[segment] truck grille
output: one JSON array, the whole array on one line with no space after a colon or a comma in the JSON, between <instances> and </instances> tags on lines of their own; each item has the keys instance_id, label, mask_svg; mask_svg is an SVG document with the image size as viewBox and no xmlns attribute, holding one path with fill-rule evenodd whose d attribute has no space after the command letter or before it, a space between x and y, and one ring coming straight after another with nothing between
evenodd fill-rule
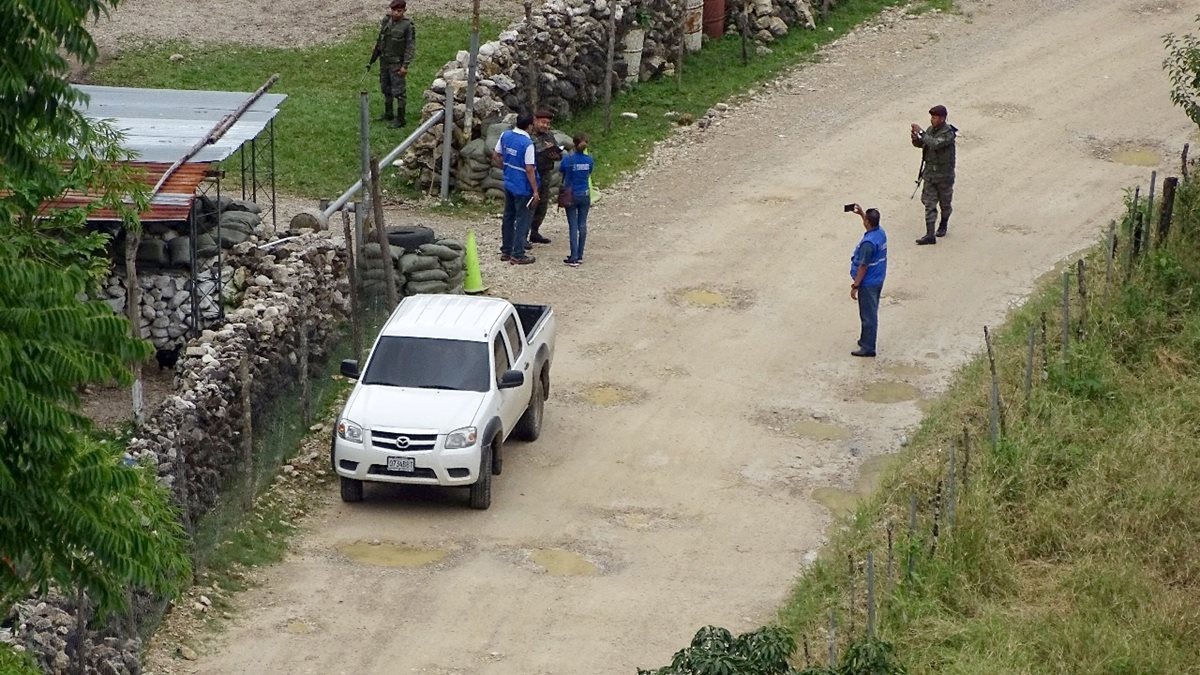
<instances>
[{"instance_id":1,"label":"truck grille","mask_svg":"<svg viewBox=\"0 0 1200 675\"><path fill-rule=\"evenodd\" d=\"M437 476L433 469L425 467L415 467L414 471L410 472L394 471L387 469L386 465L372 464L367 471L368 475L378 475L398 477L437 479Z\"/></svg>"},{"instance_id":2,"label":"truck grille","mask_svg":"<svg viewBox=\"0 0 1200 675\"><path fill-rule=\"evenodd\" d=\"M436 444L437 434L412 434L400 432L392 432L376 430L371 430L371 443L374 448L392 451L426 451L433 450Z\"/></svg>"}]
</instances>

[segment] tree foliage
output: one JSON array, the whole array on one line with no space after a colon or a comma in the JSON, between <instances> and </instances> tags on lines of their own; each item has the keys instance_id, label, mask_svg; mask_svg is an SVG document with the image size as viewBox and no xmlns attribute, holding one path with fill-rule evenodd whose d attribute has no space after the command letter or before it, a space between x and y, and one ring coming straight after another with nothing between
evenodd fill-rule
<instances>
[{"instance_id":1,"label":"tree foliage","mask_svg":"<svg viewBox=\"0 0 1200 675\"><path fill-rule=\"evenodd\" d=\"M41 262L16 258L11 247L0 243L0 556L0 613L11 602L48 585L84 589L103 612L123 606L128 583L171 594L188 572L182 529L165 491L157 485L154 471L122 462L123 449L88 436L89 420L79 412L78 387L88 383L128 379L127 362L148 357L150 345L129 335L128 323L102 302L79 302L87 277L80 268L57 269Z\"/></svg>"},{"instance_id":2,"label":"tree foliage","mask_svg":"<svg viewBox=\"0 0 1200 675\"><path fill-rule=\"evenodd\" d=\"M1181 107L1192 121L1200 126L1200 35L1192 34L1177 35L1171 32L1163 38L1168 55L1163 64L1172 85L1171 97L1176 106ZM1200 26L1200 14L1194 20Z\"/></svg>"}]
</instances>

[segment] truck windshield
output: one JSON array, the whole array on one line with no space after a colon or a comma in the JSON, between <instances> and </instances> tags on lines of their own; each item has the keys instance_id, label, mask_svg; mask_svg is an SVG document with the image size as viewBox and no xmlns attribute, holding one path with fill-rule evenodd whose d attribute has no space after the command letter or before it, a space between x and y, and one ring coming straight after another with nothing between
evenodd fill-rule
<instances>
[{"instance_id":1,"label":"truck windshield","mask_svg":"<svg viewBox=\"0 0 1200 675\"><path fill-rule=\"evenodd\" d=\"M489 377L491 372L487 342L482 342L406 337L385 337L379 339L362 380L363 384L374 384L391 386L485 392L490 389Z\"/></svg>"}]
</instances>

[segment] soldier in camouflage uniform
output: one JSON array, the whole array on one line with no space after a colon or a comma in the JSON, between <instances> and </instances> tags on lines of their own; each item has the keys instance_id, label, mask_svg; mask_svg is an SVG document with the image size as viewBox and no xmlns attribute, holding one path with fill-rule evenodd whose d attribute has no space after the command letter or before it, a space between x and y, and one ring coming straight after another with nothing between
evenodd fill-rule
<instances>
[{"instance_id":1,"label":"soldier in camouflage uniform","mask_svg":"<svg viewBox=\"0 0 1200 675\"><path fill-rule=\"evenodd\" d=\"M547 184L562 155L556 139L550 128L553 120L553 113L544 109L536 112L531 136L535 152L535 164L541 187L540 191L543 196L533 214L530 229L530 243L548 244L552 240L540 234L540 228L546 216L549 203Z\"/></svg>"},{"instance_id":2,"label":"soldier in camouflage uniform","mask_svg":"<svg viewBox=\"0 0 1200 675\"><path fill-rule=\"evenodd\" d=\"M377 40L367 69L369 70L376 60L380 61L380 86L385 102L385 108L381 120L392 121L392 126L398 128L406 125L406 78L415 50L415 29L411 21L405 17L406 0L391 0L389 15L382 20Z\"/></svg>"},{"instance_id":3,"label":"soldier in camouflage uniform","mask_svg":"<svg viewBox=\"0 0 1200 675\"><path fill-rule=\"evenodd\" d=\"M929 245L938 243L936 237L944 237L947 233L948 223L952 210L951 202L955 177L955 142L957 129L946 122L947 110L944 105L937 105L929 110L932 125L923 131L915 122L910 128L912 146L922 149L924 187L922 191L922 203L925 207L926 235L915 241L919 245ZM938 212L940 206L940 223Z\"/></svg>"}]
</instances>

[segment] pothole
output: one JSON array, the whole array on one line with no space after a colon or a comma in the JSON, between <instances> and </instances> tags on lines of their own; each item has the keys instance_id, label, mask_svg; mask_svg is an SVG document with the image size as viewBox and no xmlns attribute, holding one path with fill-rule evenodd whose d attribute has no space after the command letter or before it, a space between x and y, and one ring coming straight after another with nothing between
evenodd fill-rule
<instances>
[{"instance_id":1,"label":"pothole","mask_svg":"<svg viewBox=\"0 0 1200 675\"><path fill-rule=\"evenodd\" d=\"M611 523L633 531L648 531L672 527L679 523L680 518L676 515L658 508L629 506L631 507L617 507L599 510L603 518Z\"/></svg>"},{"instance_id":2,"label":"pothole","mask_svg":"<svg viewBox=\"0 0 1200 675\"><path fill-rule=\"evenodd\" d=\"M774 409L761 411L754 418L756 422L772 431L792 437L810 439L820 441L848 441L853 435L851 430L833 422L825 414L793 409Z\"/></svg>"},{"instance_id":3,"label":"pothole","mask_svg":"<svg viewBox=\"0 0 1200 675\"><path fill-rule=\"evenodd\" d=\"M706 309L731 309L738 310L748 308L753 303L753 296L749 291L733 287L689 287L676 290L671 297L676 304Z\"/></svg>"},{"instance_id":4,"label":"pothole","mask_svg":"<svg viewBox=\"0 0 1200 675\"><path fill-rule=\"evenodd\" d=\"M890 404L920 399L922 395L921 390L915 386L904 382L876 382L867 386L862 395L863 400L871 403Z\"/></svg>"},{"instance_id":5,"label":"pothole","mask_svg":"<svg viewBox=\"0 0 1200 675\"><path fill-rule=\"evenodd\" d=\"M907 364L891 364L884 367L884 371L893 376L902 378L907 377L921 377L929 375L932 371L922 366Z\"/></svg>"},{"instance_id":6,"label":"pothole","mask_svg":"<svg viewBox=\"0 0 1200 675\"><path fill-rule=\"evenodd\" d=\"M570 550L558 548L540 548L529 551L529 559L539 566L548 574L554 576L595 576L598 572L598 567L581 554Z\"/></svg>"},{"instance_id":7,"label":"pothole","mask_svg":"<svg viewBox=\"0 0 1200 675\"><path fill-rule=\"evenodd\" d=\"M812 420L805 420L791 425L787 430L793 435L800 436L817 440L829 441L848 440L851 436L851 432L847 429L834 424Z\"/></svg>"},{"instance_id":8,"label":"pothole","mask_svg":"<svg viewBox=\"0 0 1200 675\"><path fill-rule=\"evenodd\" d=\"M870 495L877 487L884 473L900 459L898 455L891 454L872 457L864 461L860 467L853 489L847 489L832 487L816 487L811 494L812 498L830 510L832 514L839 517L853 513L861 499Z\"/></svg>"},{"instance_id":9,"label":"pothole","mask_svg":"<svg viewBox=\"0 0 1200 675\"><path fill-rule=\"evenodd\" d=\"M335 547L340 553L355 562L377 566L400 568L417 568L440 562L449 557L450 552L443 549L416 547L377 541L367 542L357 541L349 544L345 544Z\"/></svg>"},{"instance_id":10,"label":"pothole","mask_svg":"<svg viewBox=\"0 0 1200 675\"><path fill-rule=\"evenodd\" d=\"M1158 167L1163 160L1163 154L1160 142L1144 139L1136 140L1130 139L1116 140L1112 141L1090 137L1086 140L1093 155L1098 158L1115 163L1132 166L1147 167Z\"/></svg>"},{"instance_id":11,"label":"pothole","mask_svg":"<svg viewBox=\"0 0 1200 675\"><path fill-rule=\"evenodd\" d=\"M281 628L283 632L294 635L306 635L316 633L317 627L310 622L298 619L293 619L284 623Z\"/></svg>"}]
</instances>

